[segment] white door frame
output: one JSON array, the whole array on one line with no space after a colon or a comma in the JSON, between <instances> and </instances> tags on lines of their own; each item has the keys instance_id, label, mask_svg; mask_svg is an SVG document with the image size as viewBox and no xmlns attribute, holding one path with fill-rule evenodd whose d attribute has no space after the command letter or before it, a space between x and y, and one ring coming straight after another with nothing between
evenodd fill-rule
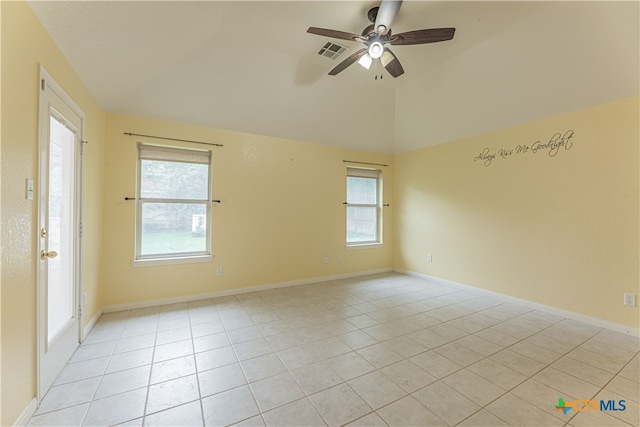
<instances>
[{"instance_id":1,"label":"white door frame","mask_svg":"<svg viewBox=\"0 0 640 427\"><path fill-rule=\"evenodd\" d=\"M55 379L44 379L42 369L43 359L47 346L47 326L46 317L47 313L46 276L43 272L43 261L41 261L41 252L49 250L43 244L43 240L40 235L42 229L46 226L44 222L45 216L43 212L48 201L43 201L44 194L42 190L48 179L44 174L44 170L48 170L48 159L42 155L45 146L49 146L49 112L48 91L58 97L81 121L78 144L75 148L75 164L74 179L75 183L74 198L74 207L76 232L74 234L75 243L74 264L74 313L77 320L77 340L78 346L82 339L82 327L81 292L83 280L83 250L81 233L83 220L83 184L84 170L82 158L86 122L84 113L76 103L71 99L41 65L40 67L39 95L38 170L38 227L36 231L37 249L35 256L37 283L37 399L38 405Z\"/></svg>"}]
</instances>

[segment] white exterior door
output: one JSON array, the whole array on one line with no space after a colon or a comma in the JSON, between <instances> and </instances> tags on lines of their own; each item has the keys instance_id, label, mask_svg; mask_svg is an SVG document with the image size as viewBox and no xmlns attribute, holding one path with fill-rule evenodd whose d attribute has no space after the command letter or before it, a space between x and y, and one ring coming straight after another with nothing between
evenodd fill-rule
<instances>
[{"instance_id":1,"label":"white exterior door","mask_svg":"<svg viewBox=\"0 0 640 427\"><path fill-rule=\"evenodd\" d=\"M79 345L80 337L79 305L80 267L81 167L82 134L83 122L82 113L46 73L42 70L40 97L39 189L38 302L38 396L42 398Z\"/></svg>"}]
</instances>

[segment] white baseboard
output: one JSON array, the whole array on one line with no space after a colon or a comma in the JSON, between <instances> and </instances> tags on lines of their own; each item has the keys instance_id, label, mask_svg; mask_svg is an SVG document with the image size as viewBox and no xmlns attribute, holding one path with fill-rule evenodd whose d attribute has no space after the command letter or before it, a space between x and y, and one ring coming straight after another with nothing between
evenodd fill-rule
<instances>
[{"instance_id":1,"label":"white baseboard","mask_svg":"<svg viewBox=\"0 0 640 427\"><path fill-rule=\"evenodd\" d=\"M85 342L84 341L91 331L100 317L103 313L103 309L99 309L86 326L83 328L82 333L81 342Z\"/></svg>"},{"instance_id":2,"label":"white baseboard","mask_svg":"<svg viewBox=\"0 0 640 427\"><path fill-rule=\"evenodd\" d=\"M393 267L380 269L329 276L323 276L305 279L246 287L236 289L217 291L174 297L165 298L128 303L109 305L102 308L100 314L162 305L193 301L210 298L226 296L267 290L329 281L350 278L382 273L393 272Z\"/></svg>"},{"instance_id":3,"label":"white baseboard","mask_svg":"<svg viewBox=\"0 0 640 427\"><path fill-rule=\"evenodd\" d=\"M630 335L636 337L640 337L640 329L590 316L527 300L484 289L424 274L397 268L393 270L400 273L451 286L456 286L481 292L507 300L507 301L519 304L538 310L545 311L549 313L603 328Z\"/></svg>"},{"instance_id":4,"label":"white baseboard","mask_svg":"<svg viewBox=\"0 0 640 427\"><path fill-rule=\"evenodd\" d=\"M19 427L26 426L27 424L35 413L38 407L37 398L33 398L26 407L12 426Z\"/></svg>"}]
</instances>

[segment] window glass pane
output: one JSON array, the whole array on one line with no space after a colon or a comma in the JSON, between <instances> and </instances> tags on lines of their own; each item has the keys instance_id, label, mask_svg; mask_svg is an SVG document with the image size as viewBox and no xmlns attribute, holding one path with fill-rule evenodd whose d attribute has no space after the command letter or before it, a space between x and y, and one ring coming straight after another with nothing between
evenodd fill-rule
<instances>
[{"instance_id":1,"label":"window glass pane","mask_svg":"<svg viewBox=\"0 0 640 427\"><path fill-rule=\"evenodd\" d=\"M208 164L200 164L150 160L142 160L141 161L141 183L140 194L141 198L174 199L208 200L208 185L209 181Z\"/></svg>"},{"instance_id":2,"label":"window glass pane","mask_svg":"<svg viewBox=\"0 0 640 427\"><path fill-rule=\"evenodd\" d=\"M377 241L377 207L355 207L347 206L347 242L353 243L356 242L372 242Z\"/></svg>"},{"instance_id":3,"label":"window glass pane","mask_svg":"<svg viewBox=\"0 0 640 427\"><path fill-rule=\"evenodd\" d=\"M204 252L208 249L206 243L207 209L207 204L171 203L145 203L142 206L141 255L174 254L200 252Z\"/></svg>"},{"instance_id":4,"label":"window glass pane","mask_svg":"<svg viewBox=\"0 0 640 427\"><path fill-rule=\"evenodd\" d=\"M377 204L377 178L369 178L355 177L347 176L347 202L351 204Z\"/></svg>"}]
</instances>

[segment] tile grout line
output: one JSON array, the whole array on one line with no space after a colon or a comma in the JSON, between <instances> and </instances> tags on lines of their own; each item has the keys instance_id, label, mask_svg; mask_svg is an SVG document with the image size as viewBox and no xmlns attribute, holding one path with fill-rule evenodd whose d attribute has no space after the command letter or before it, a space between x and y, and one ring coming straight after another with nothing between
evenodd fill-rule
<instances>
[{"instance_id":1,"label":"tile grout line","mask_svg":"<svg viewBox=\"0 0 640 427\"><path fill-rule=\"evenodd\" d=\"M193 357L197 388L198 386L198 392L200 412L202 421L202 427L204 427L206 423L204 410L203 399L201 390L200 377L200 372L196 358L195 346L193 332L193 326L191 316L188 310L189 323L189 327L193 352ZM144 418L143 420L143 427L144 425ZM146 418L146 412L145 415Z\"/></svg>"},{"instance_id":2,"label":"tile grout line","mask_svg":"<svg viewBox=\"0 0 640 427\"><path fill-rule=\"evenodd\" d=\"M157 320L156 321L155 334L152 353L151 356L150 368L149 373L149 377L147 381L145 401L143 408L141 424L144 425L147 413L147 407L149 403L149 397L151 386L151 380L153 373L153 365L155 360L157 343L158 338L158 331L160 320L160 310L158 310Z\"/></svg>"}]
</instances>

